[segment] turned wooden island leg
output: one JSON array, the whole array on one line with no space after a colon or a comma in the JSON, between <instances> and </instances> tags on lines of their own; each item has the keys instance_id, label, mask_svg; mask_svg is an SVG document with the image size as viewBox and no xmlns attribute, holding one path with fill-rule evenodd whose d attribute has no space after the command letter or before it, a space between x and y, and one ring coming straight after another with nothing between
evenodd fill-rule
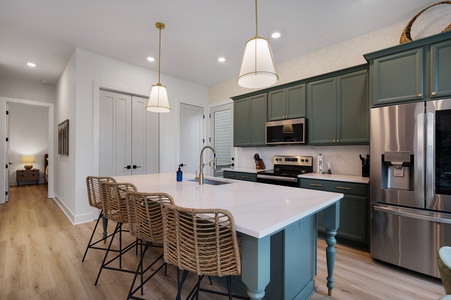
<instances>
[{"instance_id":1,"label":"turned wooden island leg","mask_svg":"<svg viewBox=\"0 0 451 300\"><path fill-rule=\"evenodd\" d=\"M324 220L326 231L326 240L327 246L326 250L327 272L328 272L327 281L328 295L331 296L334 285L334 280L333 275L336 256L336 252L335 248L336 242L335 236L339 227L340 207L340 203L338 202L333 205L329 207L324 210Z\"/></svg>"}]
</instances>

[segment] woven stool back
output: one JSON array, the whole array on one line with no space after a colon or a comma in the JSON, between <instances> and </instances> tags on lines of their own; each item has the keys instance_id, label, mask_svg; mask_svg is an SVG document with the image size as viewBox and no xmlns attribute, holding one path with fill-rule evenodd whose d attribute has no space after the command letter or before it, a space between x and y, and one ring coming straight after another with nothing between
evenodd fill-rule
<instances>
[{"instance_id":1,"label":"woven stool back","mask_svg":"<svg viewBox=\"0 0 451 300\"><path fill-rule=\"evenodd\" d=\"M163 214L164 238L164 258L166 262L175 265L181 270L186 270L190 272L194 272L199 275L218 276L239 275L241 271L240 255L238 241L233 217L229 211L221 209L199 209L185 208L172 205L164 207Z\"/></svg>"},{"instance_id":2,"label":"woven stool back","mask_svg":"<svg viewBox=\"0 0 451 300\"><path fill-rule=\"evenodd\" d=\"M88 198L90 206L100 209L102 209L102 203L100 191L100 186L102 182L116 182L115 178L109 177L88 176L86 179L87 189Z\"/></svg>"},{"instance_id":3,"label":"woven stool back","mask_svg":"<svg viewBox=\"0 0 451 300\"><path fill-rule=\"evenodd\" d=\"M173 205L174 201L172 197L165 193L153 193L133 192L129 192L127 196L127 204L130 233L137 238L150 242L159 244L163 244L163 228L162 213L164 205Z\"/></svg>"},{"instance_id":4,"label":"woven stool back","mask_svg":"<svg viewBox=\"0 0 451 300\"><path fill-rule=\"evenodd\" d=\"M102 205L103 212L105 217L114 221L121 223L128 223L127 201L126 198L128 192L137 191L136 187L130 183L116 183L105 182L101 183Z\"/></svg>"}]
</instances>

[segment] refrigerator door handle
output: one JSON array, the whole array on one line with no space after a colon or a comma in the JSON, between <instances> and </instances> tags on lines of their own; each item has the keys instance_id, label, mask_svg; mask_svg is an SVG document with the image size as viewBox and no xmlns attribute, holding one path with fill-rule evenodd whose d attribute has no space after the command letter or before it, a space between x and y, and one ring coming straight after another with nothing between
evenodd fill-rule
<instances>
[{"instance_id":1,"label":"refrigerator door handle","mask_svg":"<svg viewBox=\"0 0 451 300\"><path fill-rule=\"evenodd\" d=\"M378 204L373 206L374 210L377 211L387 213L404 217L412 218L420 220L433 222L438 223L442 223L451 224L451 214L441 213L422 210L400 207L385 205Z\"/></svg>"},{"instance_id":2,"label":"refrigerator door handle","mask_svg":"<svg viewBox=\"0 0 451 300\"><path fill-rule=\"evenodd\" d=\"M426 185L426 208L434 201L435 189L435 159L434 155L435 135L435 108L432 104L427 103L427 129L426 127L427 132L426 149L426 171L425 175Z\"/></svg>"}]
</instances>

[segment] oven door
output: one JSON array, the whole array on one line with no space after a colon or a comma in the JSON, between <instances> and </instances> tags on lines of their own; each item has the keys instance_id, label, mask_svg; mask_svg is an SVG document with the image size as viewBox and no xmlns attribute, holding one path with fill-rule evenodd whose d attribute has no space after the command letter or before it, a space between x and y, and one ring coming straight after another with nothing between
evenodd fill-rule
<instances>
[{"instance_id":1,"label":"oven door","mask_svg":"<svg viewBox=\"0 0 451 300\"><path fill-rule=\"evenodd\" d=\"M277 175L257 174L257 182L262 183L279 185L282 186L299 187L298 178L298 177L277 176Z\"/></svg>"}]
</instances>

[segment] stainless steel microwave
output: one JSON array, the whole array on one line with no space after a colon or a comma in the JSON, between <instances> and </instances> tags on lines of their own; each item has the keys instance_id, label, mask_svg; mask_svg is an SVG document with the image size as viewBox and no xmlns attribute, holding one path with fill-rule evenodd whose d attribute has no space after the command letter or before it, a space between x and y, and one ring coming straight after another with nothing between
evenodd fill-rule
<instances>
[{"instance_id":1,"label":"stainless steel microwave","mask_svg":"<svg viewBox=\"0 0 451 300\"><path fill-rule=\"evenodd\" d=\"M296 118L298 119L293 119L277 121L266 122L265 140L267 145L277 145L300 144L306 144L307 142L306 134L307 120L306 118Z\"/></svg>"}]
</instances>

